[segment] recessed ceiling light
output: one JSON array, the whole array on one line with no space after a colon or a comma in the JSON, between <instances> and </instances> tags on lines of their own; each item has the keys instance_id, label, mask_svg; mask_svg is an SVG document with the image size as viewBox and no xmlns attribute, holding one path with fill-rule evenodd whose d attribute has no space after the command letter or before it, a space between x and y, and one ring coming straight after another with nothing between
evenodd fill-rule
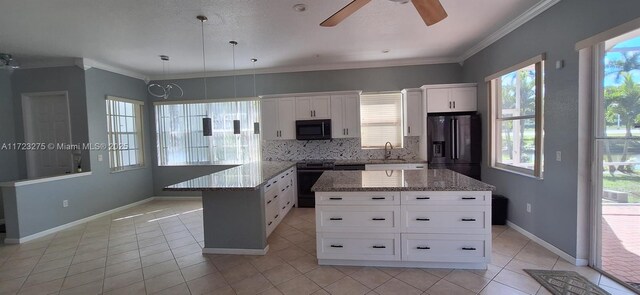
<instances>
[{"instance_id":1,"label":"recessed ceiling light","mask_svg":"<svg viewBox=\"0 0 640 295\"><path fill-rule=\"evenodd\" d=\"M297 4L293 6L294 11L301 12L303 12L307 10L307 6L304 4Z\"/></svg>"}]
</instances>

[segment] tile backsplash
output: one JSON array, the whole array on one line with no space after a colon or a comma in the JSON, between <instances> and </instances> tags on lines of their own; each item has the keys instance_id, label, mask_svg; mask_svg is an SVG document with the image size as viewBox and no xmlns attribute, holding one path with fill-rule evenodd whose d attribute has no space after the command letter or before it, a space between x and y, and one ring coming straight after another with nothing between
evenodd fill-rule
<instances>
[{"instance_id":1,"label":"tile backsplash","mask_svg":"<svg viewBox=\"0 0 640 295\"><path fill-rule=\"evenodd\" d=\"M382 159L385 152L381 149L361 149L361 142L359 138L352 138L350 139L339 139L312 141L284 140L268 141L262 141L262 159L268 161L297 161L313 159L334 159L338 160L369 159ZM419 137L404 137L404 148L393 148L391 159L401 158L399 159L414 160L419 158Z\"/></svg>"}]
</instances>

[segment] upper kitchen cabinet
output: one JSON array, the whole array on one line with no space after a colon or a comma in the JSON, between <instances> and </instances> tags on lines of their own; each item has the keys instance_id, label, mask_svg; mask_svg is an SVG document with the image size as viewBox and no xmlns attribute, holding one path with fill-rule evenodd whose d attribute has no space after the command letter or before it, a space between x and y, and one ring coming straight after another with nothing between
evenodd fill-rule
<instances>
[{"instance_id":1,"label":"upper kitchen cabinet","mask_svg":"<svg viewBox=\"0 0 640 295\"><path fill-rule=\"evenodd\" d=\"M262 138L265 140L280 140L295 139L295 120L296 102L294 98L290 97L286 97L284 98L274 98L264 99L261 101L262 131Z\"/></svg>"},{"instance_id":2,"label":"upper kitchen cabinet","mask_svg":"<svg viewBox=\"0 0 640 295\"><path fill-rule=\"evenodd\" d=\"M295 113L296 119L301 120L329 119L331 119L331 96L311 96L309 97L297 97L295 100Z\"/></svg>"},{"instance_id":3,"label":"upper kitchen cabinet","mask_svg":"<svg viewBox=\"0 0 640 295\"><path fill-rule=\"evenodd\" d=\"M426 123L426 115L423 111L423 93L422 89L406 89L402 91L403 97L404 121L404 132L405 136L420 136L422 132L423 127Z\"/></svg>"},{"instance_id":4,"label":"upper kitchen cabinet","mask_svg":"<svg viewBox=\"0 0 640 295\"><path fill-rule=\"evenodd\" d=\"M427 113L463 112L472 112L477 111L477 85L474 83L468 83L466 84L454 84L432 85L426 85L422 87L426 95L427 109Z\"/></svg>"},{"instance_id":5,"label":"upper kitchen cabinet","mask_svg":"<svg viewBox=\"0 0 640 295\"><path fill-rule=\"evenodd\" d=\"M360 138L360 101L359 94L349 94L347 95L339 95L331 96L331 103L332 137L335 138Z\"/></svg>"}]
</instances>

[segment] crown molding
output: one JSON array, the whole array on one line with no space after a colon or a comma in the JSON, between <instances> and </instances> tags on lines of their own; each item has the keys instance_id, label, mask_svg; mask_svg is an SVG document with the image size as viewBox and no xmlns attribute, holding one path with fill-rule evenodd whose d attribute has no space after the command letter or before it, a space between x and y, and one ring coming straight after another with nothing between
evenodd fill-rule
<instances>
[{"instance_id":1,"label":"crown molding","mask_svg":"<svg viewBox=\"0 0 640 295\"><path fill-rule=\"evenodd\" d=\"M124 69L106 64L87 58L77 58L75 61L75 65L85 70L85 71L92 68L95 68L126 76L133 78L139 79L145 81L145 83L149 83L149 77L143 74L135 72L130 70Z\"/></svg>"},{"instance_id":2,"label":"crown molding","mask_svg":"<svg viewBox=\"0 0 640 295\"><path fill-rule=\"evenodd\" d=\"M466 60L489 46L529 21L561 1L562 0L543 0L538 3L492 34L462 54L457 60L462 65Z\"/></svg>"},{"instance_id":3,"label":"crown molding","mask_svg":"<svg viewBox=\"0 0 640 295\"><path fill-rule=\"evenodd\" d=\"M62 67L75 66L75 58L52 58L50 59L42 60L29 62L21 64L19 69L36 69L43 68Z\"/></svg>"},{"instance_id":4,"label":"crown molding","mask_svg":"<svg viewBox=\"0 0 640 295\"><path fill-rule=\"evenodd\" d=\"M390 60L359 62L336 63L302 66L280 67L257 69L255 71L256 74L265 74L288 73L314 71L339 70L374 68L401 66L408 66L438 64L457 63L458 59L454 57L446 57L444 58L418 58L412 59ZM164 76L151 76L150 80L173 80L209 77L218 77L240 75L251 75L254 73L251 68L246 70L228 71L215 71L207 72L203 75L202 73L198 73L180 74Z\"/></svg>"}]
</instances>

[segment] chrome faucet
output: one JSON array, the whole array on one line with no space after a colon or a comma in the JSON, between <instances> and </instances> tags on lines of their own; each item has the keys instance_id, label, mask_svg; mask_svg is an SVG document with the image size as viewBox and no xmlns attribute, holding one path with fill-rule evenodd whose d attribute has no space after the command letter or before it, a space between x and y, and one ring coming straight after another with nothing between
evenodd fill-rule
<instances>
[{"instance_id":1,"label":"chrome faucet","mask_svg":"<svg viewBox=\"0 0 640 295\"><path fill-rule=\"evenodd\" d=\"M393 146L390 142L386 142L385 144L384 159L387 160L391 158L391 150L393 150ZM388 148L389 146L389 150Z\"/></svg>"}]
</instances>

